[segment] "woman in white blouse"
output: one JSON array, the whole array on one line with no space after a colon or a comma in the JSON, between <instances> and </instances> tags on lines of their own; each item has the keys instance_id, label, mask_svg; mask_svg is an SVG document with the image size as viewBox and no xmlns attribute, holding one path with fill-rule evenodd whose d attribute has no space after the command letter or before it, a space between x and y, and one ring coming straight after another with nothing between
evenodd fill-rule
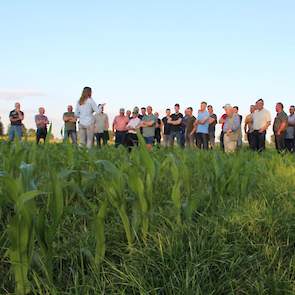
<instances>
[{"instance_id":1,"label":"woman in white blouse","mask_svg":"<svg viewBox=\"0 0 295 295\"><path fill-rule=\"evenodd\" d=\"M79 120L79 129L78 133L81 145L85 145L89 148L91 148L93 143L94 129L94 118L93 113L95 112L99 113L100 111L97 105L91 97L92 95L92 91L90 87L84 87L82 94L78 102L77 103L75 111L75 116L80 119Z\"/></svg>"}]
</instances>

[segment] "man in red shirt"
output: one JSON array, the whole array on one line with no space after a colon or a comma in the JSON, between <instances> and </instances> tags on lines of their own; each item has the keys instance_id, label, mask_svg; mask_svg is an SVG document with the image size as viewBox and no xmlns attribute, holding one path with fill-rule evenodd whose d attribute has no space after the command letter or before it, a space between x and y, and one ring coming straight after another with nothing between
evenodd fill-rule
<instances>
[{"instance_id":1,"label":"man in red shirt","mask_svg":"<svg viewBox=\"0 0 295 295\"><path fill-rule=\"evenodd\" d=\"M113 125L113 133L115 133L115 147L117 147L120 145L124 145L127 132L127 125L129 121L128 117L126 116L125 115L125 109L123 108L121 108L119 114L114 118Z\"/></svg>"}]
</instances>

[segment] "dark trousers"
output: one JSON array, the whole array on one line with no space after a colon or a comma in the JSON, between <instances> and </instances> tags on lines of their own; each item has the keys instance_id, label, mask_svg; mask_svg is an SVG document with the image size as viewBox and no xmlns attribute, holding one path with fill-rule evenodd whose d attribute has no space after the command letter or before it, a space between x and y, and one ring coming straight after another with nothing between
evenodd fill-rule
<instances>
[{"instance_id":1,"label":"dark trousers","mask_svg":"<svg viewBox=\"0 0 295 295\"><path fill-rule=\"evenodd\" d=\"M156 127L155 134L155 142L158 144L162 143L161 142L161 133L160 129L157 129Z\"/></svg>"},{"instance_id":2,"label":"dark trousers","mask_svg":"<svg viewBox=\"0 0 295 295\"><path fill-rule=\"evenodd\" d=\"M196 144L198 148L207 150L208 149L209 135L204 133L197 133L196 136Z\"/></svg>"},{"instance_id":3,"label":"dark trousers","mask_svg":"<svg viewBox=\"0 0 295 295\"><path fill-rule=\"evenodd\" d=\"M224 152L224 133L225 132L221 131L220 138L220 147Z\"/></svg>"},{"instance_id":4,"label":"dark trousers","mask_svg":"<svg viewBox=\"0 0 295 295\"><path fill-rule=\"evenodd\" d=\"M44 140L44 144L47 136L47 128L37 128L36 137L36 141L38 145L40 141L40 139L43 139Z\"/></svg>"},{"instance_id":5,"label":"dark trousers","mask_svg":"<svg viewBox=\"0 0 295 295\"><path fill-rule=\"evenodd\" d=\"M254 149L253 142L254 142L253 137L253 132L249 133L248 131L247 135L247 139L249 144L249 148L252 149Z\"/></svg>"},{"instance_id":6,"label":"dark trousers","mask_svg":"<svg viewBox=\"0 0 295 295\"><path fill-rule=\"evenodd\" d=\"M97 146L100 147L101 147L102 144L105 145L107 144L107 140L106 135L105 133L95 133L94 135L96 139Z\"/></svg>"},{"instance_id":7,"label":"dark trousers","mask_svg":"<svg viewBox=\"0 0 295 295\"><path fill-rule=\"evenodd\" d=\"M290 152L295 152L295 139L285 139L285 145L286 149Z\"/></svg>"},{"instance_id":8,"label":"dark trousers","mask_svg":"<svg viewBox=\"0 0 295 295\"><path fill-rule=\"evenodd\" d=\"M260 133L259 130L254 130L253 133L253 146L252 148L253 150L261 152L262 151L265 149L265 144L266 132Z\"/></svg>"},{"instance_id":9,"label":"dark trousers","mask_svg":"<svg viewBox=\"0 0 295 295\"><path fill-rule=\"evenodd\" d=\"M128 151L131 152L132 148L138 146L138 139L137 134L129 133L126 136L126 144L128 148Z\"/></svg>"},{"instance_id":10,"label":"dark trousers","mask_svg":"<svg viewBox=\"0 0 295 295\"><path fill-rule=\"evenodd\" d=\"M285 149L285 132L279 135L275 135L275 145L278 152L283 152Z\"/></svg>"},{"instance_id":11,"label":"dark trousers","mask_svg":"<svg viewBox=\"0 0 295 295\"><path fill-rule=\"evenodd\" d=\"M125 131L116 131L115 136L115 147L118 147L120 145L125 145L125 141L127 132Z\"/></svg>"}]
</instances>

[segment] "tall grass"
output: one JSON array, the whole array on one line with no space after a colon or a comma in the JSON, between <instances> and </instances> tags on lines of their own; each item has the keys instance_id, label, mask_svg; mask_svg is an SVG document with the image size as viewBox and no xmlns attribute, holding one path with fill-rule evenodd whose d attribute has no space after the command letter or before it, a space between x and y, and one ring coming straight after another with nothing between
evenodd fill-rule
<instances>
[{"instance_id":1,"label":"tall grass","mask_svg":"<svg viewBox=\"0 0 295 295\"><path fill-rule=\"evenodd\" d=\"M109 147L89 150L65 144L49 144L37 146L26 142L14 144L0 143L0 252L0 293L33 294L294 294L295 260L294 250L295 240L295 160L293 155L279 155L272 149L260 155L244 150L232 155L227 155L217 151L208 152L191 150L158 150L148 153L143 146L129 154L125 149Z\"/></svg>"}]
</instances>

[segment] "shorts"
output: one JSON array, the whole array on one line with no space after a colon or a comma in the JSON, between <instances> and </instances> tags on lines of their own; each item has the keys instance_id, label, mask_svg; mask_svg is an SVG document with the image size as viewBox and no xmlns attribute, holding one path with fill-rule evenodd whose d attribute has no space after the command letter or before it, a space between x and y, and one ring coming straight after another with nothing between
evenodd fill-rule
<instances>
[{"instance_id":1,"label":"shorts","mask_svg":"<svg viewBox=\"0 0 295 295\"><path fill-rule=\"evenodd\" d=\"M144 139L147 145L148 144L153 144L154 140L154 139L153 135L152 137L144 137Z\"/></svg>"}]
</instances>

